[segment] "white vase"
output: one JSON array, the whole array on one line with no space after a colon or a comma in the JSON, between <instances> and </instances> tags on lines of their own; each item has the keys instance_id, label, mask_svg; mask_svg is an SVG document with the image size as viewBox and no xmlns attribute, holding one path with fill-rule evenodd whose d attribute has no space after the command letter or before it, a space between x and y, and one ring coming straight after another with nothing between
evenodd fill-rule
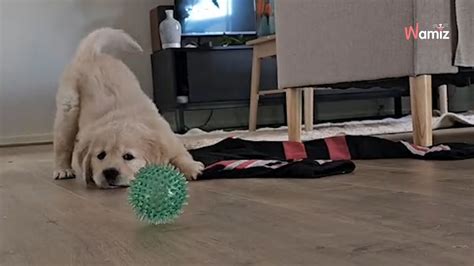
<instances>
[{"instance_id":1,"label":"white vase","mask_svg":"<svg viewBox=\"0 0 474 266\"><path fill-rule=\"evenodd\" d=\"M163 49L172 48L181 48L181 35L182 33L181 28L181 24L173 17L174 13L173 10L166 10L166 19L161 22L159 27L162 46Z\"/></svg>"}]
</instances>

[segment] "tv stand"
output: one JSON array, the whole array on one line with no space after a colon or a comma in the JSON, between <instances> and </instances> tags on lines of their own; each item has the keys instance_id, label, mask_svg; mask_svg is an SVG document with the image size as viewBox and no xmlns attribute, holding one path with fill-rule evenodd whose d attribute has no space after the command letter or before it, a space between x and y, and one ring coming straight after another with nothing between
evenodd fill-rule
<instances>
[{"instance_id":1,"label":"tv stand","mask_svg":"<svg viewBox=\"0 0 474 266\"><path fill-rule=\"evenodd\" d=\"M161 112L175 112L177 116L176 124L178 133L185 133L184 115L185 111L245 107L249 106L252 59L252 48L244 45L234 46L200 47L196 48L177 48L162 50L153 53L151 57L153 74L154 100ZM261 87L265 89L277 88L276 59L267 59L262 64ZM283 104L285 100L281 97L269 97L261 102L264 104Z\"/></svg>"}]
</instances>

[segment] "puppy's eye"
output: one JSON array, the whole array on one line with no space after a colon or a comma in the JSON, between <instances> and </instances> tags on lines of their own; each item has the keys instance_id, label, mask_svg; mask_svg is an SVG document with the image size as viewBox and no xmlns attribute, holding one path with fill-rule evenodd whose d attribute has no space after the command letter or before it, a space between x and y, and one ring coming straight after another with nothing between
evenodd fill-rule
<instances>
[{"instance_id":1,"label":"puppy's eye","mask_svg":"<svg viewBox=\"0 0 474 266\"><path fill-rule=\"evenodd\" d=\"M103 151L97 155L97 157L99 160L103 160L106 156L107 155L105 151Z\"/></svg>"},{"instance_id":2,"label":"puppy's eye","mask_svg":"<svg viewBox=\"0 0 474 266\"><path fill-rule=\"evenodd\" d=\"M122 156L124 160L129 161L133 160L134 159L136 158L132 155L133 154L127 153Z\"/></svg>"}]
</instances>

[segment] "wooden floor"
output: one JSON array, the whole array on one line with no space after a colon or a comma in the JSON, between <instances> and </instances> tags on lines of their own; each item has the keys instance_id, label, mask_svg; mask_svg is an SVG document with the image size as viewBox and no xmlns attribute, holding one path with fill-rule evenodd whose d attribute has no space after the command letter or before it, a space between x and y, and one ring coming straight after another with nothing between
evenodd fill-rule
<instances>
[{"instance_id":1,"label":"wooden floor","mask_svg":"<svg viewBox=\"0 0 474 266\"><path fill-rule=\"evenodd\" d=\"M126 190L105 191L86 189L81 180L55 181L51 180L52 162L51 146L38 146L0 149L0 265L285 265L470 265L474 265L474 161L434 162L402 160L359 161L355 174L310 180L275 179L233 180L198 182L190 183L190 202L181 218L172 225L150 226L137 221L127 203Z\"/></svg>"}]
</instances>

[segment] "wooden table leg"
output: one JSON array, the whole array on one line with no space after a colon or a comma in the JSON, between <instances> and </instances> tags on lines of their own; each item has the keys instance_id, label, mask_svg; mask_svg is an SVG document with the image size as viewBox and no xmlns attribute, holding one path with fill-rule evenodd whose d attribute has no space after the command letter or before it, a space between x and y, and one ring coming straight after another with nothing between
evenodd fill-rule
<instances>
[{"instance_id":1,"label":"wooden table leg","mask_svg":"<svg viewBox=\"0 0 474 266\"><path fill-rule=\"evenodd\" d=\"M301 106L302 94L301 89L297 88L291 88L286 91L287 112L288 128L288 133L289 141L293 141L300 142L301 140L301 133L302 111Z\"/></svg>"},{"instance_id":2,"label":"wooden table leg","mask_svg":"<svg viewBox=\"0 0 474 266\"><path fill-rule=\"evenodd\" d=\"M431 146L433 141L432 136L432 88L431 75L421 75L416 77L410 77L410 91L411 109L413 125L413 140L416 145L427 146Z\"/></svg>"},{"instance_id":3,"label":"wooden table leg","mask_svg":"<svg viewBox=\"0 0 474 266\"><path fill-rule=\"evenodd\" d=\"M258 105L259 101L259 88L260 84L261 66L261 60L258 54L258 48L254 47L253 53L251 81L250 103L249 116L249 131L255 131L257 126Z\"/></svg>"},{"instance_id":4,"label":"wooden table leg","mask_svg":"<svg viewBox=\"0 0 474 266\"><path fill-rule=\"evenodd\" d=\"M313 130L314 124L314 89L312 88L304 88L304 115L305 131L309 132Z\"/></svg>"},{"instance_id":5,"label":"wooden table leg","mask_svg":"<svg viewBox=\"0 0 474 266\"><path fill-rule=\"evenodd\" d=\"M449 112L448 107L448 86L446 85L440 85L438 88L438 104L441 114L445 114Z\"/></svg>"}]
</instances>

